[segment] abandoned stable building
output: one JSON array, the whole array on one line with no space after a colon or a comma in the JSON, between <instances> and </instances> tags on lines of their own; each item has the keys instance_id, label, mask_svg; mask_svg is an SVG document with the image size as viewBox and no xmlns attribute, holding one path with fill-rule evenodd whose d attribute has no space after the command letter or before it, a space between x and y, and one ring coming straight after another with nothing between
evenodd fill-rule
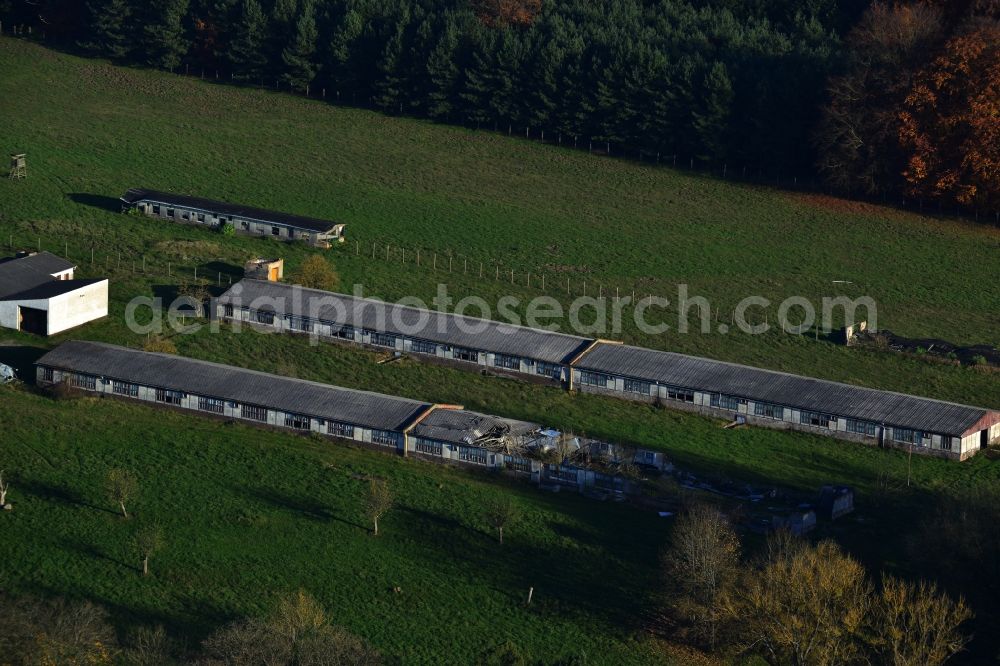
<instances>
[{"instance_id":1,"label":"abandoned stable building","mask_svg":"<svg viewBox=\"0 0 1000 666\"><path fill-rule=\"evenodd\" d=\"M90 279L74 279L76 266L71 262L47 252L29 252L0 260L0 326L38 335L53 335L108 315L108 280L104 278Z\"/></svg>"},{"instance_id":2,"label":"abandoned stable building","mask_svg":"<svg viewBox=\"0 0 1000 666\"><path fill-rule=\"evenodd\" d=\"M190 196L145 189L130 189L120 198L123 212L135 210L142 214L171 221L220 228L230 223L237 233L261 236L288 241L295 240L304 242L316 247L329 248L333 242L344 242L345 224L324 220Z\"/></svg>"},{"instance_id":3,"label":"abandoned stable building","mask_svg":"<svg viewBox=\"0 0 1000 666\"><path fill-rule=\"evenodd\" d=\"M549 451L561 434L531 423L468 411L457 405L436 404L285 377L168 354L149 352L101 343L73 340L64 343L36 361L36 379L40 386L65 385L81 392L133 400L259 425L362 443L384 451L436 461L506 470L529 477L535 483L564 487L582 492L624 493L629 483L620 476L570 464L551 464L523 456L528 451ZM629 450L635 463L659 469L667 467L660 452ZM611 460L622 454L613 445L590 440L586 443ZM581 442L574 437L570 447L580 448Z\"/></svg>"},{"instance_id":4,"label":"abandoned stable building","mask_svg":"<svg viewBox=\"0 0 1000 666\"><path fill-rule=\"evenodd\" d=\"M1000 438L1000 411L963 405L668 352L658 351L530 328L271 282L244 279L217 299L212 307L213 316L233 321L241 321L281 331L304 334L455 362L461 367L483 369L522 378L530 376L575 390L650 402L729 420L734 425L748 424L806 432L955 459L966 459Z\"/></svg>"},{"instance_id":5,"label":"abandoned stable building","mask_svg":"<svg viewBox=\"0 0 1000 666\"><path fill-rule=\"evenodd\" d=\"M42 357L36 364L38 384L48 387L65 382L76 390L144 401L252 423L376 445L404 455L413 454L496 467L505 461L486 448L487 444L511 437L531 437L541 429L534 424L475 413L454 405L442 405L316 383L167 354L153 353L96 342L68 341Z\"/></svg>"}]
</instances>

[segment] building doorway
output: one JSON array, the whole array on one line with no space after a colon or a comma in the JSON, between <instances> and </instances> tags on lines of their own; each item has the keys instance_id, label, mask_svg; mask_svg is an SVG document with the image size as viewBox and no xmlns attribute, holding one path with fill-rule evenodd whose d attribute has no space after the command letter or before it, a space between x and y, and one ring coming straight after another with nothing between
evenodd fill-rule
<instances>
[{"instance_id":1,"label":"building doorway","mask_svg":"<svg viewBox=\"0 0 1000 666\"><path fill-rule=\"evenodd\" d=\"M47 311L23 306L19 308L20 329L21 331L43 336L47 335Z\"/></svg>"},{"instance_id":2,"label":"building doorway","mask_svg":"<svg viewBox=\"0 0 1000 666\"><path fill-rule=\"evenodd\" d=\"M983 429L980 433L980 449L983 450L987 449L989 445L989 434L990 428L988 427Z\"/></svg>"}]
</instances>

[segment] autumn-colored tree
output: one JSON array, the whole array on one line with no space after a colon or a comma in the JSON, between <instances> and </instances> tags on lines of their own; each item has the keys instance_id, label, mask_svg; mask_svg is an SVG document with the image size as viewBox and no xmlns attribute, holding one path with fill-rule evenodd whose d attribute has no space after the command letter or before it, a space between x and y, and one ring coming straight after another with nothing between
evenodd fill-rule
<instances>
[{"instance_id":1,"label":"autumn-colored tree","mask_svg":"<svg viewBox=\"0 0 1000 666\"><path fill-rule=\"evenodd\" d=\"M391 509L394 502L394 496L390 487L387 481L383 479L371 478L365 502L365 508L367 517L372 521L374 526L373 533L375 536L379 536L379 520Z\"/></svg>"},{"instance_id":2,"label":"autumn-colored tree","mask_svg":"<svg viewBox=\"0 0 1000 666\"><path fill-rule=\"evenodd\" d=\"M899 186L905 157L898 144L900 122L899 109L909 90L911 80L923 62L929 49L938 42L943 28L940 9L926 4L888 4L877 2L869 8L847 38L848 68L843 75L832 79L828 87L829 102L822 112L816 138L819 160L818 167L828 183L843 191L870 193Z\"/></svg>"},{"instance_id":3,"label":"autumn-colored tree","mask_svg":"<svg viewBox=\"0 0 1000 666\"><path fill-rule=\"evenodd\" d=\"M304 287L329 291L336 289L339 283L339 278L329 262L322 256L318 254L312 254L303 261L296 277L297 283Z\"/></svg>"},{"instance_id":4,"label":"autumn-colored tree","mask_svg":"<svg viewBox=\"0 0 1000 666\"><path fill-rule=\"evenodd\" d=\"M178 350L174 342L169 338L158 335L147 338L143 345L143 350L149 352L153 352L173 354L177 354Z\"/></svg>"},{"instance_id":5,"label":"autumn-colored tree","mask_svg":"<svg viewBox=\"0 0 1000 666\"><path fill-rule=\"evenodd\" d=\"M982 20L948 41L939 55L917 75L900 114L899 143L908 156L904 175L912 195L933 198L943 198L985 210L1000 209L1000 23Z\"/></svg>"},{"instance_id":6,"label":"autumn-colored tree","mask_svg":"<svg viewBox=\"0 0 1000 666\"><path fill-rule=\"evenodd\" d=\"M883 579L880 594L876 597L873 618L873 647L879 663L895 666L934 666L942 664L963 649L969 639L961 633L960 626L973 615L961 597L955 602L939 591L935 585L926 582L910 583L888 576Z\"/></svg>"},{"instance_id":7,"label":"autumn-colored tree","mask_svg":"<svg viewBox=\"0 0 1000 666\"><path fill-rule=\"evenodd\" d=\"M532 24L540 12L542 5L542 0L472 0L472 5L477 16L482 23L490 27L502 28L510 26L527 26Z\"/></svg>"},{"instance_id":8,"label":"autumn-colored tree","mask_svg":"<svg viewBox=\"0 0 1000 666\"><path fill-rule=\"evenodd\" d=\"M871 603L871 589L862 566L831 541L823 541L813 547L807 546L772 551L769 558L759 568L748 572L739 597L732 602L749 644L763 649L772 663L821 666L852 663L864 654L865 646L863 639Z\"/></svg>"}]
</instances>

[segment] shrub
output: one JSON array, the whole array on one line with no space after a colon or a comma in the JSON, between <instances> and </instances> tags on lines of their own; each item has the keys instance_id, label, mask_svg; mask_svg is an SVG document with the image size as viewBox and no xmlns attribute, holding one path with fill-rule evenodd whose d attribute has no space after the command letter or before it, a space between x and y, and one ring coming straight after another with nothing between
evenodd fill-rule
<instances>
[{"instance_id":1,"label":"shrub","mask_svg":"<svg viewBox=\"0 0 1000 666\"><path fill-rule=\"evenodd\" d=\"M228 222L223 224L220 228L220 232L225 236L235 236L235 226L231 223Z\"/></svg>"}]
</instances>

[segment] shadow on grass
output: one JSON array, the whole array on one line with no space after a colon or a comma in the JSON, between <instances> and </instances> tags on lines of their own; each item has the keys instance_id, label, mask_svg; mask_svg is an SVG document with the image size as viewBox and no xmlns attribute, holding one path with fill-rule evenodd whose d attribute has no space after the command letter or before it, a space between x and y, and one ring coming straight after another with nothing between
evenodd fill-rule
<instances>
[{"instance_id":1,"label":"shadow on grass","mask_svg":"<svg viewBox=\"0 0 1000 666\"><path fill-rule=\"evenodd\" d=\"M110 514L117 517L119 513L109 508L100 506L88 501L75 491L65 487L52 484L43 481L27 479L17 479L18 490L44 500L59 502Z\"/></svg>"},{"instance_id":2,"label":"shadow on grass","mask_svg":"<svg viewBox=\"0 0 1000 666\"><path fill-rule=\"evenodd\" d=\"M370 531L369 527L337 515L327 506L308 498L297 497L272 488L243 488L237 490L242 492L249 497L279 509L318 521L334 521L364 531Z\"/></svg>"},{"instance_id":3,"label":"shadow on grass","mask_svg":"<svg viewBox=\"0 0 1000 666\"><path fill-rule=\"evenodd\" d=\"M60 546L68 551L82 555L88 558L100 560L113 564L133 572L141 574L143 570L139 566L125 562L109 554L94 544L79 540L61 539Z\"/></svg>"},{"instance_id":4,"label":"shadow on grass","mask_svg":"<svg viewBox=\"0 0 1000 666\"><path fill-rule=\"evenodd\" d=\"M71 193L67 195L73 202L111 212L117 213L121 211L122 202L117 198L101 195L89 193Z\"/></svg>"},{"instance_id":5,"label":"shadow on grass","mask_svg":"<svg viewBox=\"0 0 1000 666\"><path fill-rule=\"evenodd\" d=\"M11 346L0 346L0 362L14 369L18 379L28 384L35 384L35 379L34 363L49 350L41 348L23 345L13 345Z\"/></svg>"}]
</instances>

